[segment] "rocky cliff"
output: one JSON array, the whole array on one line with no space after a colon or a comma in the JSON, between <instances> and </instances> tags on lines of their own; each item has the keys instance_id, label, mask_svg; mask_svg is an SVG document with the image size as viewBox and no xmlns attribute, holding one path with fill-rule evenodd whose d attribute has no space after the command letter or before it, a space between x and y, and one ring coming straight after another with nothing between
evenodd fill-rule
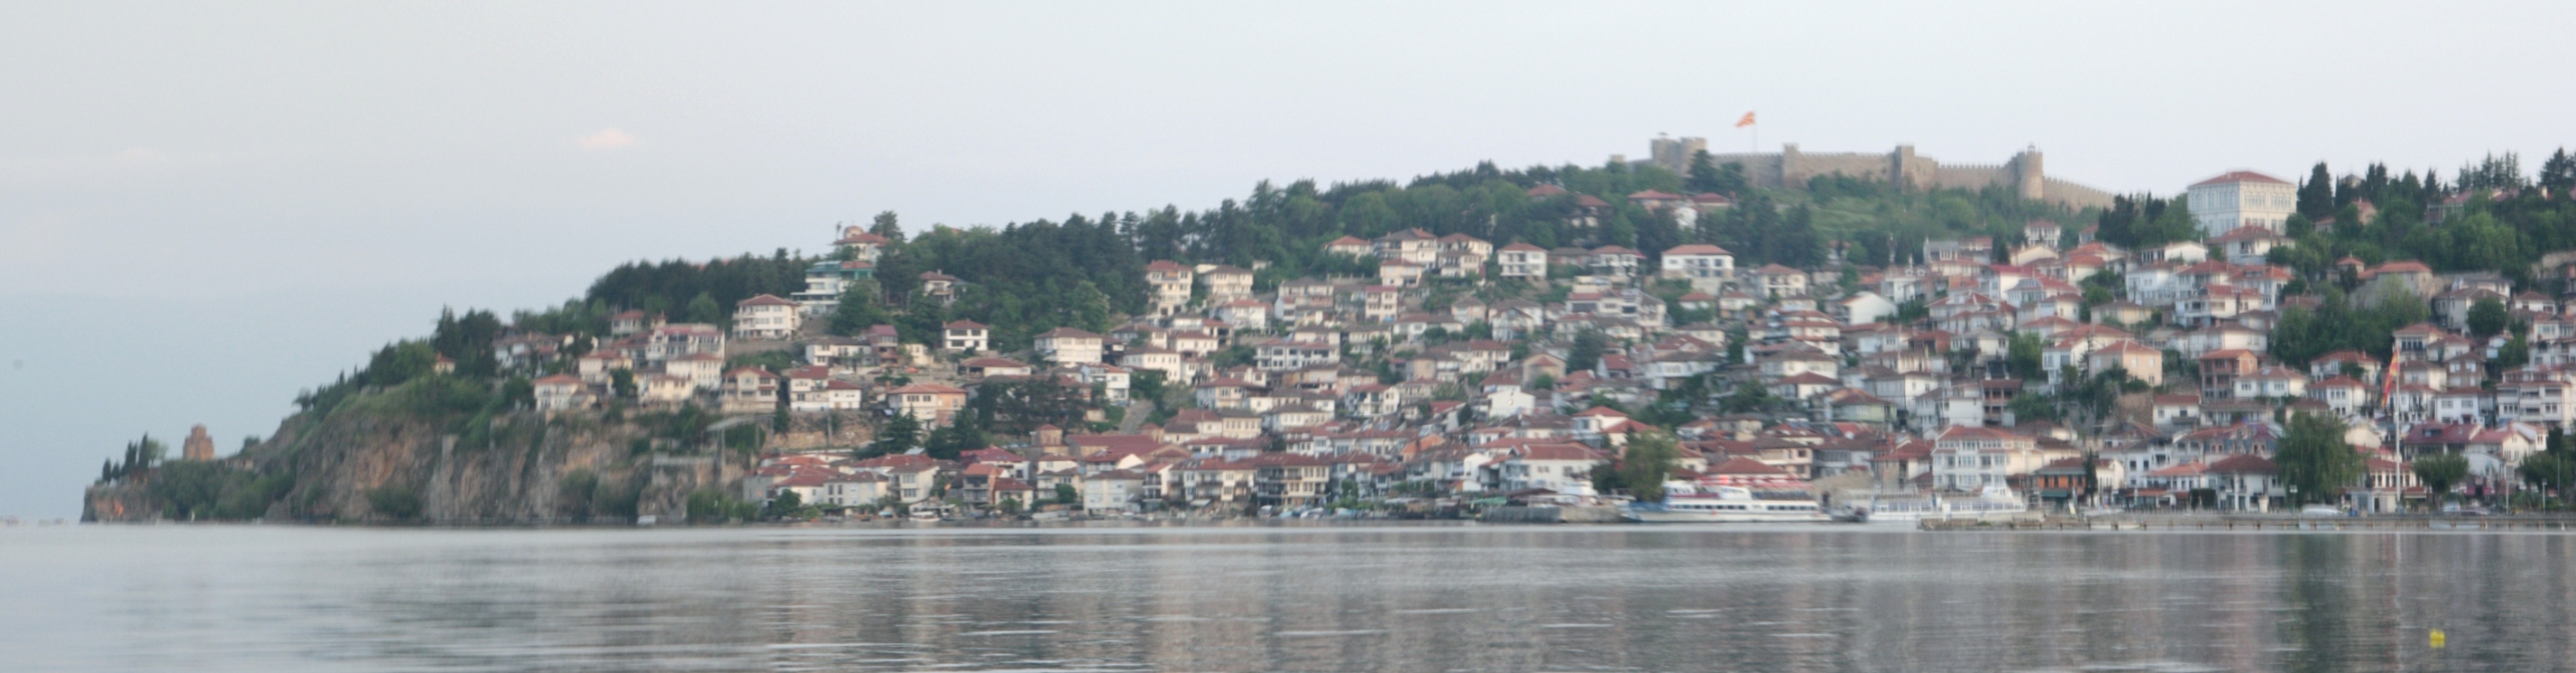
<instances>
[{"instance_id":1,"label":"rocky cliff","mask_svg":"<svg viewBox=\"0 0 2576 673\"><path fill-rule=\"evenodd\" d=\"M364 391L287 418L272 437L232 458L214 463L170 463L148 473L90 489L83 518L96 521L262 518L269 521L484 524L527 524L631 521L640 514L674 522L684 518L690 493L703 490L735 495L748 466L748 452L724 448L750 420L724 421L693 410L648 412L624 409L548 413L448 407L422 403L418 385L404 385L388 391Z\"/></svg>"}]
</instances>

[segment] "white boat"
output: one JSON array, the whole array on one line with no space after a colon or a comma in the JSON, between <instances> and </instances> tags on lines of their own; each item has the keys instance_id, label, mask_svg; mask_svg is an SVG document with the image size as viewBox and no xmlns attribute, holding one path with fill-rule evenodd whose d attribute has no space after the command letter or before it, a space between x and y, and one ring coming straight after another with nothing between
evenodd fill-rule
<instances>
[{"instance_id":1,"label":"white boat","mask_svg":"<svg viewBox=\"0 0 2576 673\"><path fill-rule=\"evenodd\" d=\"M1895 496L1889 495L1874 495L1859 520L1868 523L1915 525L1924 520L1975 519L2019 515L2029 511L2028 503L2007 488L1989 487L1973 498L1955 498L1932 494Z\"/></svg>"},{"instance_id":2,"label":"white boat","mask_svg":"<svg viewBox=\"0 0 2576 673\"><path fill-rule=\"evenodd\" d=\"M1693 488L1673 483L1662 502L1631 502L1624 514L1629 520L1648 523L1713 522L1824 522L1830 520L1812 497L1792 498L1760 498L1747 488L1733 486L1719 486L1712 489Z\"/></svg>"}]
</instances>

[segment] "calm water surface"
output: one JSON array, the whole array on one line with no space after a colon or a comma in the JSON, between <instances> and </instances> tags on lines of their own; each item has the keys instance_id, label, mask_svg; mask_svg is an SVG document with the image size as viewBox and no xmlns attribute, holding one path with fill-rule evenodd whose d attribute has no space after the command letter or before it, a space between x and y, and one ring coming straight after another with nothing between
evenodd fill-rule
<instances>
[{"instance_id":1,"label":"calm water surface","mask_svg":"<svg viewBox=\"0 0 2576 673\"><path fill-rule=\"evenodd\" d=\"M1837 528L1595 527L1376 527L880 530L820 529L465 531L267 527L0 528L0 669L34 671L147 670L260 671L1185 671L2562 670L2576 666L2576 536L2546 534L1924 533ZM2430 647L2430 629L2447 632L2447 647Z\"/></svg>"}]
</instances>

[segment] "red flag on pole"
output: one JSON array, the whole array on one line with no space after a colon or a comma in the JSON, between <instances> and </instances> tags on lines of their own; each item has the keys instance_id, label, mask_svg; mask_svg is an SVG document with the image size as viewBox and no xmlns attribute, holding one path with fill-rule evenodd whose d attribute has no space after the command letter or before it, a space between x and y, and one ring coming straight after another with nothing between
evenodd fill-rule
<instances>
[{"instance_id":1,"label":"red flag on pole","mask_svg":"<svg viewBox=\"0 0 2576 673\"><path fill-rule=\"evenodd\" d=\"M1748 111L1733 125L1737 128L1741 128L1754 125L1756 123L1755 112Z\"/></svg>"}]
</instances>

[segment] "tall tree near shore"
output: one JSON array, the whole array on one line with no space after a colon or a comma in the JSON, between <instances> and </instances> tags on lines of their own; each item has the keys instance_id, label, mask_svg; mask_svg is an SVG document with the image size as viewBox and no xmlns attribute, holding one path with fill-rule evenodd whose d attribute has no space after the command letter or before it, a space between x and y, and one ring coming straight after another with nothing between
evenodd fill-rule
<instances>
[{"instance_id":1,"label":"tall tree near shore","mask_svg":"<svg viewBox=\"0 0 2576 673\"><path fill-rule=\"evenodd\" d=\"M1662 431L1648 431L1632 435L1619 462L1618 472L1632 497L1641 502L1663 500L1663 483L1670 473L1679 454L1677 440Z\"/></svg>"},{"instance_id":2,"label":"tall tree near shore","mask_svg":"<svg viewBox=\"0 0 2576 673\"><path fill-rule=\"evenodd\" d=\"M2452 488L2464 480L2468 471L2468 463L2465 458L2456 454L2438 453L2419 457L2414 462L2413 471L2436 500L2444 499Z\"/></svg>"},{"instance_id":3,"label":"tall tree near shore","mask_svg":"<svg viewBox=\"0 0 2576 673\"><path fill-rule=\"evenodd\" d=\"M2345 424L2330 416L2302 412L2292 417L2286 432L2280 443L2276 458L2282 480L2295 489L2294 504L2309 502L2332 502L2335 493L2353 485L2363 474L2365 465L2362 456L2344 441Z\"/></svg>"}]
</instances>

